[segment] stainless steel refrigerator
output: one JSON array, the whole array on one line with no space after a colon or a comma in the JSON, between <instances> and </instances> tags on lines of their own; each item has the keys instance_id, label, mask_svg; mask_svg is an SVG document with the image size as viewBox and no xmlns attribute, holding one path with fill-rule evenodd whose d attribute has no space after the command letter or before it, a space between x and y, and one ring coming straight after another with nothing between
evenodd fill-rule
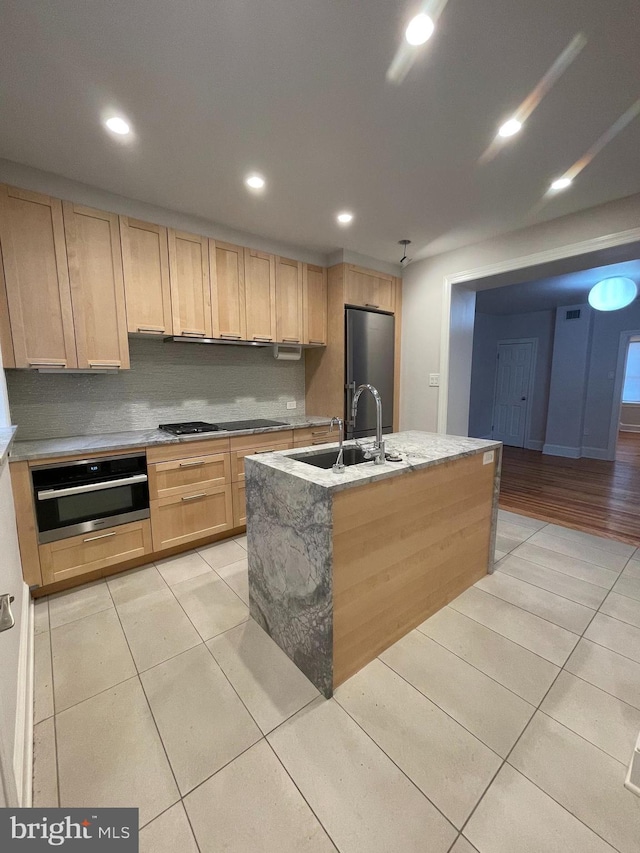
<instances>
[{"instance_id":1,"label":"stainless steel refrigerator","mask_svg":"<svg viewBox=\"0 0 640 853\"><path fill-rule=\"evenodd\" d=\"M351 423L351 402L356 388L361 384L371 384L379 391L382 401L383 432L392 433L394 388L394 319L392 315L356 308L347 308L345 312L345 350L346 366L345 420L348 438L357 438L374 435L376 430L376 405L371 394L364 392L359 398L356 424Z\"/></svg>"}]
</instances>

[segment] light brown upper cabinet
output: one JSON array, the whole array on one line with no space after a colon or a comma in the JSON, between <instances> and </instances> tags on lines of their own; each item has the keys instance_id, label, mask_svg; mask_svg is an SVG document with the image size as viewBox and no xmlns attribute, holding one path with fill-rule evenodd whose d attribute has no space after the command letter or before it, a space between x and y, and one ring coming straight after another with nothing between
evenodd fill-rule
<instances>
[{"instance_id":1,"label":"light brown upper cabinet","mask_svg":"<svg viewBox=\"0 0 640 853\"><path fill-rule=\"evenodd\" d=\"M276 340L283 343L302 344L304 331L303 326L303 266L301 262L280 257L276 258Z\"/></svg>"},{"instance_id":2,"label":"light brown upper cabinet","mask_svg":"<svg viewBox=\"0 0 640 853\"><path fill-rule=\"evenodd\" d=\"M275 280L275 259L273 255L245 248L245 279L247 339L261 341L275 341L276 337Z\"/></svg>"},{"instance_id":3,"label":"light brown upper cabinet","mask_svg":"<svg viewBox=\"0 0 640 853\"><path fill-rule=\"evenodd\" d=\"M117 215L64 201L63 212L76 338L78 368L129 368L129 357L121 247Z\"/></svg>"},{"instance_id":4,"label":"light brown upper cabinet","mask_svg":"<svg viewBox=\"0 0 640 853\"><path fill-rule=\"evenodd\" d=\"M0 349L2 356L2 366L5 368L15 368L15 361L11 329L9 318L8 304L6 292L6 287L2 260L1 247L0 250Z\"/></svg>"},{"instance_id":5,"label":"light brown upper cabinet","mask_svg":"<svg viewBox=\"0 0 640 853\"><path fill-rule=\"evenodd\" d=\"M44 195L0 185L0 238L16 367L77 367L77 360L64 228L61 201Z\"/></svg>"},{"instance_id":6,"label":"light brown upper cabinet","mask_svg":"<svg viewBox=\"0 0 640 853\"><path fill-rule=\"evenodd\" d=\"M172 326L167 229L161 226L140 221L121 215L119 221L122 246L122 254L128 331L133 333L154 334L172 334Z\"/></svg>"},{"instance_id":7,"label":"light brown upper cabinet","mask_svg":"<svg viewBox=\"0 0 640 853\"><path fill-rule=\"evenodd\" d=\"M319 266L304 264L303 271L304 344L327 345L327 270Z\"/></svg>"},{"instance_id":8,"label":"light brown upper cabinet","mask_svg":"<svg viewBox=\"0 0 640 853\"><path fill-rule=\"evenodd\" d=\"M213 337L233 340L246 340L247 332L245 298L245 264L243 247L209 239L209 253L213 332Z\"/></svg>"},{"instance_id":9,"label":"light brown upper cabinet","mask_svg":"<svg viewBox=\"0 0 640 853\"><path fill-rule=\"evenodd\" d=\"M173 329L174 335L201 337L212 337L212 322L209 271L208 238L170 229L168 234Z\"/></svg>"},{"instance_id":10,"label":"light brown upper cabinet","mask_svg":"<svg viewBox=\"0 0 640 853\"><path fill-rule=\"evenodd\" d=\"M346 265L345 292L345 303L347 304L377 309L390 312L395 312L395 280L393 276L375 272L352 265Z\"/></svg>"}]
</instances>

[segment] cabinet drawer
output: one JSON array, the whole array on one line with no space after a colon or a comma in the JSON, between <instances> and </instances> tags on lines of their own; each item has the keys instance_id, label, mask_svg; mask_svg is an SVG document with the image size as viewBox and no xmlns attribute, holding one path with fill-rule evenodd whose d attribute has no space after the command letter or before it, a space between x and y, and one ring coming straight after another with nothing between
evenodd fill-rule
<instances>
[{"instance_id":1,"label":"cabinet drawer","mask_svg":"<svg viewBox=\"0 0 640 853\"><path fill-rule=\"evenodd\" d=\"M194 439L194 440L147 447L147 463L155 463L171 461L181 461L187 458L208 456L229 451L229 438L220 438L216 439Z\"/></svg>"},{"instance_id":2,"label":"cabinet drawer","mask_svg":"<svg viewBox=\"0 0 640 853\"><path fill-rule=\"evenodd\" d=\"M258 450L264 447L271 447L293 442L293 429L260 434L250 434L237 436L229 438L230 444L230 451L236 451L254 449Z\"/></svg>"},{"instance_id":3,"label":"cabinet drawer","mask_svg":"<svg viewBox=\"0 0 640 853\"><path fill-rule=\"evenodd\" d=\"M140 557L152 551L150 522L147 518L141 521L129 523L96 533L82 535L41 545L39 549L43 580L44 585L67 579Z\"/></svg>"},{"instance_id":4,"label":"cabinet drawer","mask_svg":"<svg viewBox=\"0 0 640 853\"><path fill-rule=\"evenodd\" d=\"M231 481L230 470L230 460L228 452L213 455L189 458L153 464L148 467L150 497L152 500L175 495L180 495L195 491L200 487L208 487L225 485Z\"/></svg>"},{"instance_id":5,"label":"cabinet drawer","mask_svg":"<svg viewBox=\"0 0 640 853\"><path fill-rule=\"evenodd\" d=\"M294 443L290 441L282 444L277 444L265 445L244 450L231 452L231 459L232 481L237 482L244 481L245 476L244 467L244 458L247 456L265 453L274 452L291 449Z\"/></svg>"},{"instance_id":6,"label":"cabinet drawer","mask_svg":"<svg viewBox=\"0 0 640 853\"><path fill-rule=\"evenodd\" d=\"M296 446L300 446L300 442L303 442L302 446L338 441L339 436L339 432L337 428L331 431L329 425L298 429L294 431L294 441Z\"/></svg>"},{"instance_id":7,"label":"cabinet drawer","mask_svg":"<svg viewBox=\"0 0 640 853\"><path fill-rule=\"evenodd\" d=\"M245 482L235 482L232 486L233 512L233 522L235 528L246 524L246 505Z\"/></svg>"},{"instance_id":8,"label":"cabinet drawer","mask_svg":"<svg viewBox=\"0 0 640 853\"><path fill-rule=\"evenodd\" d=\"M193 541L230 529L233 525L231 485L197 488L185 494L166 497L151 501L151 521L154 551L159 551Z\"/></svg>"}]
</instances>

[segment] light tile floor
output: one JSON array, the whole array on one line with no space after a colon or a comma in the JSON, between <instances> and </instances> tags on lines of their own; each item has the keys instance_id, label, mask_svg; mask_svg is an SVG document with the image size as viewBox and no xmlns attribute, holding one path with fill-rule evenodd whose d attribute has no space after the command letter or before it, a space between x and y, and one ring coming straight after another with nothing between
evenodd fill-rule
<instances>
[{"instance_id":1,"label":"light tile floor","mask_svg":"<svg viewBox=\"0 0 640 853\"><path fill-rule=\"evenodd\" d=\"M140 810L142 853L248 853L311 853L340 850L344 853L556 853L636 853L640 848L640 800L622 786L640 725L640 553L631 546L500 511L496 570L393 646L338 689L327 702L248 615L246 537L213 545L36 602L34 805L137 805Z\"/></svg>"}]
</instances>

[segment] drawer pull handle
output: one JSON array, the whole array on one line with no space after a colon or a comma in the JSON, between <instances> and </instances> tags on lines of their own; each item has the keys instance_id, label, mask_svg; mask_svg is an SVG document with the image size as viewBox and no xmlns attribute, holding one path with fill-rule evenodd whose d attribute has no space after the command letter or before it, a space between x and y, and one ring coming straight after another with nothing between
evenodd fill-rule
<instances>
[{"instance_id":1,"label":"drawer pull handle","mask_svg":"<svg viewBox=\"0 0 640 853\"><path fill-rule=\"evenodd\" d=\"M266 448L268 449L263 449L254 451L255 455L257 455L267 453L274 452L275 448Z\"/></svg>"},{"instance_id":2,"label":"drawer pull handle","mask_svg":"<svg viewBox=\"0 0 640 853\"><path fill-rule=\"evenodd\" d=\"M199 499L205 497L206 497L206 493L199 493L199 494L188 496L184 496L180 499L184 502Z\"/></svg>"},{"instance_id":3,"label":"drawer pull handle","mask_svg":"<svg viewBox=\"0 0 640 853\"><path fill-rule=\"evenodd\" d=\"M365 303L365 307L379 308L380 306L377 304L369 303Z\"/></svg>"},{"instance_id":4,"label":"drawer pull handle","mask_svg":"<svg viewBox=\"0 0 640 853\"><path fill-rule=\"evenodd\" d=\"M29 366L35 368L39 367L50 368L66 368L67 366L66 361L61 361L57 362L53 361L29 361Z\"/></svg>"},{"instance_id":5,"label":"drawer pull handle","mask_svg":"<svg viewBox=\"0 0 640 853\"><path fill-rule=\"evenodd\" d=\"M115 531L83 539L83 542L86 543L102 539L111 537L116 535Z\"/></svg>"},{"instance_id":6,"label":"drawer pull handle","mask_svg":"<svg viewBox=\"0 0 640 853\"><path fill-rule=\"evenodd\" d=\"M181 462L180 461L179 467L190 467L203 465L205 464L205 460L197 460L199 461Z\"/></svg>"},{"instance_id":7,"label":"drawer pull handle","mask_svg":"<svg viewBox=\"0 0 640 853\"><path fill-rule=\"evenodd\" d=\"M330 431L328 430L324 430L322 431L312 431L312 436L324 436L328 435Z\"/></svg>"},{"instance_id":8,"label":"drawer pull handle","mask_svg":"<svg viewBox=\"0 0 640 853\"><path fill-rule=\"evenodd\" d=\"M260 341L265 341L269 342L273 340L273 336L257 336L253 335L253 340Z\"/></svg>"},{"instance_id":9,"label":"drawer pull handle","mask_svg":"<svg viewBox=\"0 0 640 853\"><path fill-rule=\"evenodd\" d=\"M240 340L242 335L236 334L220 333L220 337L222 338L229 339Z\"/></svg>"}]
</instances>

